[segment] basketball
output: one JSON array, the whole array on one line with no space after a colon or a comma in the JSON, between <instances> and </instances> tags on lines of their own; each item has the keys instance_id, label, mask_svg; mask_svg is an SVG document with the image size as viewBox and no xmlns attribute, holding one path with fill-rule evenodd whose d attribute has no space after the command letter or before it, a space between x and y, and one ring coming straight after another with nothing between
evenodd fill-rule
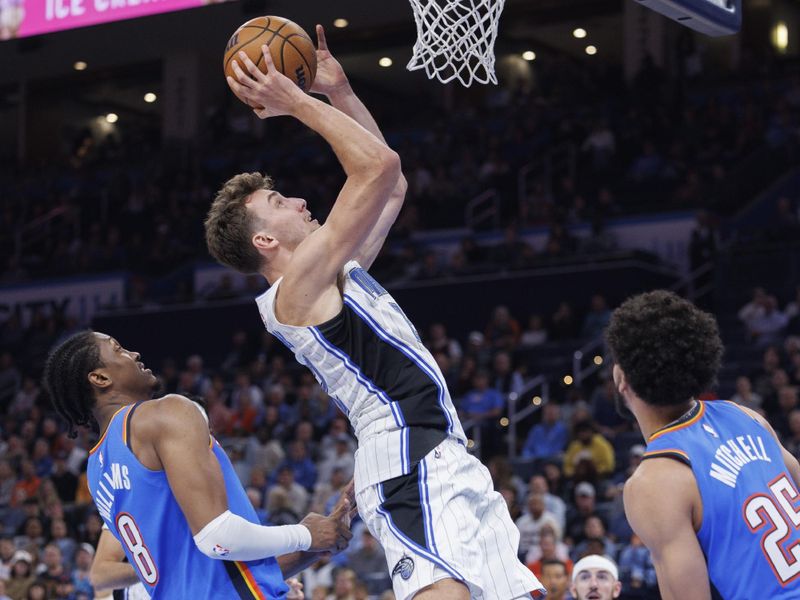
<instances>
[{"instance_id":1,"label":"basketball","mask_svg":"<svg viewBox=\"0 0 800 600\"><path fill-rule=\"evenodd\" d=\"M261 48L265 44L269 47L272 59L278 69L297 84L303 91L308 92L315 78L317 65L315 46L308 34L297 24L285 18L274 16L265 16L252 19L240 26L231 36L226 46L224 56L224 75L237 79L233 69L233 61L240 50L246 52L248 57L265 73L266 67ZM246 72L244 65L239 61L242 68Z\"/></svg>"}]
</instances>

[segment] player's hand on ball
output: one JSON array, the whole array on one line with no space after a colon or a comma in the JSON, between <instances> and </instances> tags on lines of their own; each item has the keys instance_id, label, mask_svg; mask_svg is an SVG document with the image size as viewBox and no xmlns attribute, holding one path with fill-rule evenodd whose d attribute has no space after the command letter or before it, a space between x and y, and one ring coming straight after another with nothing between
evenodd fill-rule
<instances>
[{"instance_id":1,"label":"player's hand on ball","mask_svg":"<svg viewBox=\"0 0 800 600\"><path fill-rule=\"evenodd\" d=\"M309 550L315 552L324 552L329 551L334 553L339 552L345 549L352 538L352 534L342 521L342 520L333 516L327 517L314 513L310 513L300 523L310 530L312 539L312 543Z\"/></svg>"},{"instance_id":2,"label":"player's hand on ball","mask_svg":"<svg viewBox=\"0 0 800 600\"><path fill-rule=\"evenodd\" d=\"M233 61L233 70L237 78L227 77L228 84L237 95L246 100L252 106L264 107L255 111L260 118L283 115L292 115L299 102L306 95L291 80L277 70L273 62L268 47L264 44L262 51L267 68L267 72L263 73L244 52L240 51L238 55L238 59Z\"/></svg>"},{"instance_id":3,"label":"player's hand on ball","mask_svg":"<svg viewBox=\"0 0 800 600\"><path fill-rule=\"evenodd\" d=\"M310 90L312 92L327 95L346 88L349 84L347 77L340 63L333 56L328 47L323 26L318 24L316 30L318 41L316 53L317 61L317 69L316 76Z\"/></svg>"}]
</instances>

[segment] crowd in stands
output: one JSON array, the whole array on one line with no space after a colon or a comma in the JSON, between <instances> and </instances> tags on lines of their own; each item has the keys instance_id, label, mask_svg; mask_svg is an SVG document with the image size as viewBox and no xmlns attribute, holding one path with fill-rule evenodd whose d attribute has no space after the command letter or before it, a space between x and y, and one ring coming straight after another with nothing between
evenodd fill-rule
<instances>
[{"instance_id":1,"label":"crowd in stands","mask_svg":"<svg viewBox=\"0 0 800 600\"><path fill-rule=\"evenodd\" d=\"M406 205L394 229L395 250L385 256L384 270L411 269L411 277L428 278L485 264L521 269L540 259L560 258L615 247L602 225L609 217L650 209L713 208L713 186L735 174L737 163L758 148L796 144L800 102L800 79L783 77L715 87L696 81L677 102L673 93L677 84L651 64L628 86L613 71L592 71L563 57L537 64L537 85L529 90L503 91L481 98L471 95L456 96L452 106L414 110L380 94L370 99L391 144L400 152L410 185ZM124 270L148 281L172 272L191 260L207 258L201 229L203 218L215 190L230 176L243 170L264 170L274 175L281 190L308 199L312 212L323 220L342 182L342 172L325 143L290 120L268 123L266 132L248 125L252 117L233 98L215 109L193 147L177 149L119 123L120 134L98 142L84 131L60 166L30 166L0 171L0 254L7 258L0 274L1 282L18 282L40 277ZM426 229L463 227L466 201L491 187L499 192L499 216L493 225L547 226L551 233L542 248L525 247L510 230L505 244L493 249L482 248L467 238L455 258L431 256L404 242L411 233ZM530 181L522 198L516 182L522 167L565 145L575 150L567 169L551 169ZM584 248L568 233L570 224L592 223L596 233Z\"/></svg>"},{"instance_id":2,"label":"crowd in stands","mask_svg":"<svg viewBox=\"0 0 800 600\"><path fill-rule=\"evenodd\" d=\"M520 556L537 575L550 560L562 561L567 569L585 554L608 555L618 561L625 598L658 598L655 574L649 553L627 525L621 501L621 487L642 459L644 448L639 431L616 411L614 383L602 372L585 386L556 392L537 414L528 431L522 429L517 459L509 462L501 418L507 414L509 394L524 391L527 366L515 363L519 348L559 335L561 309L549 320L533 315L526 330L504 306L495 307L486 324L463 340L453 339L442 322L429 327L425 340L446 375L463 420L472 424L470 436L483 429L480 452L521 533ZM355 444L346 419L309 374L269 336L253 340L243 331L233 335L227 355L218 365L207 365L200 355L165 360L158 370L163 390L205 399L212 431L225 447L261 520L269 524L297 523L308 511L328 513L353 473ZM37 381L42 358L29 351L41 322L15 336L5 323L0 338L0 582L0 598L92 599L88 573L101 525L86 486L86 459L97 434L83 430L75 441L69 438L53 415ZM800 457L800 339L787 334L798 322L797 298L782 311L790 316L788 329L779 330L764 349L763 364L739 375L733 400L765 413L791 452ZM391 586L382 550L357 519L350 548L342 554L323 560L302 575L309 599L389 598ZM581 323L571 324L572 335L597 335L607 323L611 313L602 296L596 296ZM39 348L45 354L50 344L73 331L61 323L48 323ZM755 319L768 308L767 293L759 289L742 313Z\"/></svg>"},{"instance_id":3,"label":"crowd in stands","mask_svg":"<svg viewBox=\"0 0 800 600\"><path fill-rule=\"evenodd\" d=\"M483 269L525 269L542 261L612 250L617 246L602 224L607 218L651 208L721 208L709 192L755 149L797 144L800 109L800 78L710 88L697 84L677 103L665 74L649 64L630 87L609 71L598 73L562 59L544 63L535 89L495 93L482 100L464 94L446 109L429 108L412 114L396 105L376 106L377 118L401 155L410 186L407 203L389 245L373 267L381 280L431 279ZM148 298L148 283L206 255L201 222L215 189L235 172L260 169L275 173L280 189L309 199L315 216L323 220L343 179L335 159L323 143L288 120L268 124L270 143L253 134L239 105L218 106L194 147L175 149L132 130L100 142L84 131L61 166L42 169L33 166L0 172L0 255L0 283L19 283L36 278L123 270L131 273L131 305ZM550 342L597 338L609 321L611 306L599 293L579 307L563 301L551 314L514 314L501 305L462 340L448 336L446 323L431 324L424 335L486 464L521 533L520 558L538 575L555 560L569 568L585 554L607 555L618 561L625 599L659 598L650 553L632 532L624 516L620 491L644 454L640 432L617 412L614 384L603 370L579 386L560 386L520 431L518 457L509 461L502 417L507 416L509 395L522 393L534 367L520 359L525 350ZM0 599L92 600L88 573L102 527L86 485L86 460L98 432L84 431L69 439L40 388L39 377L50 346L82 327L78 322L36 310L25 323L15 313L0 324ZM204 398L213 435L223 444L259 516L267 524L297 523L308 511L327 513L352 475L355 442L346 419L313 378L271 336L235 332L224 360L211 365L200 355L172 357L155 366L163 391ZM800 297L777 299L760 288L740 313L745 338L763 353L762 363L738 374L733 400L765 413L789 450L800 458ZM302 576L307 596L315 600L389 599L391 585L382 549L357 519L350 548L311 567ZM464 226L464 202L490 187L498 191L499 224L505 225L502 243L488 247L467 236L452 257L418 251L408 236L423 229ZM525 197L518 197L517 171L553 148L567 148L568 166L531 181ZM519 229L528 225L550 228L545 246L535 249L519 238ZM717 247L709 225L692 244L700 262ZM798 230L797 207L791 199L779 206L789 232ZM570 234L570 224L592 223L592 236L580 242ZM192 300L193 290L180 287L172 301Z\"/></svg>"},{"instance_id":4,"label":"crowd in stands","mask_svg":"<svg viewBox=\"0 0 800 600\"><path fill-rule=\"evenodd\" d=\"M788 301L782 307L777 297L770 294L761 287L755 287L752 299L739 310L738 317L744 326L747 339L759 347L768 347L779 343L786 335L795 336L800 336L800 287L797 288L795 297Z\"/></svg>"}]
</instances>

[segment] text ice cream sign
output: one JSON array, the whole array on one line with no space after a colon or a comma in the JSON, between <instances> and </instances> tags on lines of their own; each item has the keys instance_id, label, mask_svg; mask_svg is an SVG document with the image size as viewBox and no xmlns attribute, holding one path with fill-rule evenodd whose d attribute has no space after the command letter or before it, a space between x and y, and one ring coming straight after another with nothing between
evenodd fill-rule
<instances>
[{"instance_id":1,"label":"text ice cream sign","mask_svg":"<svg viewBox=\"0 0 800 600\"><path fill-rule=\"evenodd\" d=\"M0 0L0 39L11 39L17 37L23 37L86 26L203 6L219 0Z\"/></svg>"}]
</instances>

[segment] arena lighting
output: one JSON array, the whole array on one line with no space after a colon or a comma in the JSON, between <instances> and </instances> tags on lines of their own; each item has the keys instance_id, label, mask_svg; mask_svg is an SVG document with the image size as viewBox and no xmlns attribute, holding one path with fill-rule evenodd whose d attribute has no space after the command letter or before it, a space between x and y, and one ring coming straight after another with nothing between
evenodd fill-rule
<instances>
[{"instance_id":1,"label":"arena lighting","mask_svg":"<svg viewBox=\"0 0 800 600\"><path fill-rule=\"evenodd\" d=\"M532 51L529 50L522 53L522 58L527 61L532 61L536 59L536 53Z\"/></svg>"},{"instance_id":2,"label":"arena lighting","mask_svg":"<svg viewBox=\"0 0 800 600\"><path fill-rule=\"evenodd\" d=\"M586 37L587 36L587 32L585 29L581 28L577 28L573 30L573 36L578 39L582 39Z\"/></svg>"},{"instance_id":3,"label":"arena lighting","mask_svg":"<svg viewBox=\"0 0 800 600\"><path fill-rule=\"evenodd\" d=\"M599 355L598 355L594 357L593 361L595 365L599 365L598 366L603 364L603 357Z\"/></svg>"},{"instance_id":4,"label":"arena lighting","mask_svg":"<svg viewBox=\"0 0 800 600\"><path fill-rule=\"evenodd\" d=\"M333 23L334 27L339 28L344 28L348 26L349 24L348 20L343 18L338 18L333 21Z\"/></svg>"},{"instance_id":5,"label":"arena lighting","mask_svg":"<svg viewBox=\"0 0 800 600\"><path fill-rule=\"evenodd\" d=\"M570 385L574 382L573 377L570 375L565 375L563 379L564 384L569 386Z\"/></svg>"},{"instance_id":6,"label":"arena lighting","mask_svg":"<svg viewBox=\"0 0 800 600\"><path fill-rule=\"evenodd\" d=\"M536 406L539 406L542 402L542 400L540 396L534 396L532 400L532 404Z\"/></svg>"},{"instance_id":7,"label":"arena lighting","mask_svg":"<svg viewBox=\"0 0 800 600\"><path fill-rule=\"evenodd\" d=\"M475 444L474 440L470 439L468 439L467 442L467 448L469 448L469 449L473 448Z\"/></svg>"},{"instance_id":8,"label":"arena lighting","mask_svg":"<svg viewBox=\"0 0 800 600\"><path fill-rule=\"evenodd\" d=\"M506 417L502 417L499 422L502 427L507 427L509 424L509 419Z\"/></svg>"},{"instance_id":9,"label":"arena lighting","mask_svg":"<svg viewBox=\"0 0 800 600\"><path fill-rule=\"evenodd\" d=\"M144 101L147 103L152 103L156 101L157 97L156 93L149 92L144 95Z\"/></svg>"},{"instance_id":10,"label":"arena lighting","mask_svg":"<svg viewBox=\"0 0 800 600\"><path fill-rule=\"evenodd\" d=\"M392 59L388 57L383 57L379 59L378 64L382 67L387 68L385 67L390 67L393 63Z\"/></svg>"},{"instance_id":11,"label":"arena lighting","mask_svg":"<svg viewBox=\"0 0 800 600\"><path fill-rule=\"evenodd\" d=\"M104 117L107 122L112 124L117 122L118 120L118 115L114 113L109 113Z\"/></svg>"},{"instance_id":12,"label":"arena lighting","mask_svg":"<svg viewBox=\"0 0 800 600\"><path fill-rule=\"evenodd\" d=\"M78 71L82 71L87 69L88 65L85 61L76 61L73 65L74 70Z\"/></svg>"},{"instance_id":13,"label":"arena lighting","mask_svg":"<svg viewBox=\"0 0 800 600\"><path fill-rule=\"evenodd\" d=\"M594 55L598 52L597 48L593 45L587 45L585 49L586 54L590 55Z\"/></svg>"},{"instance_id":14,"label":"arena lighting","mask_svg":"<svg viewBox=\"0 0 800 600\"><path fill-rule=\"evenodd\" d=\"M771 37L773 46L780 52L785 52L788 46L788 41L789 35L788 28L785 22L778 22L773 28Z\"/></svg>"}]
</instances>

